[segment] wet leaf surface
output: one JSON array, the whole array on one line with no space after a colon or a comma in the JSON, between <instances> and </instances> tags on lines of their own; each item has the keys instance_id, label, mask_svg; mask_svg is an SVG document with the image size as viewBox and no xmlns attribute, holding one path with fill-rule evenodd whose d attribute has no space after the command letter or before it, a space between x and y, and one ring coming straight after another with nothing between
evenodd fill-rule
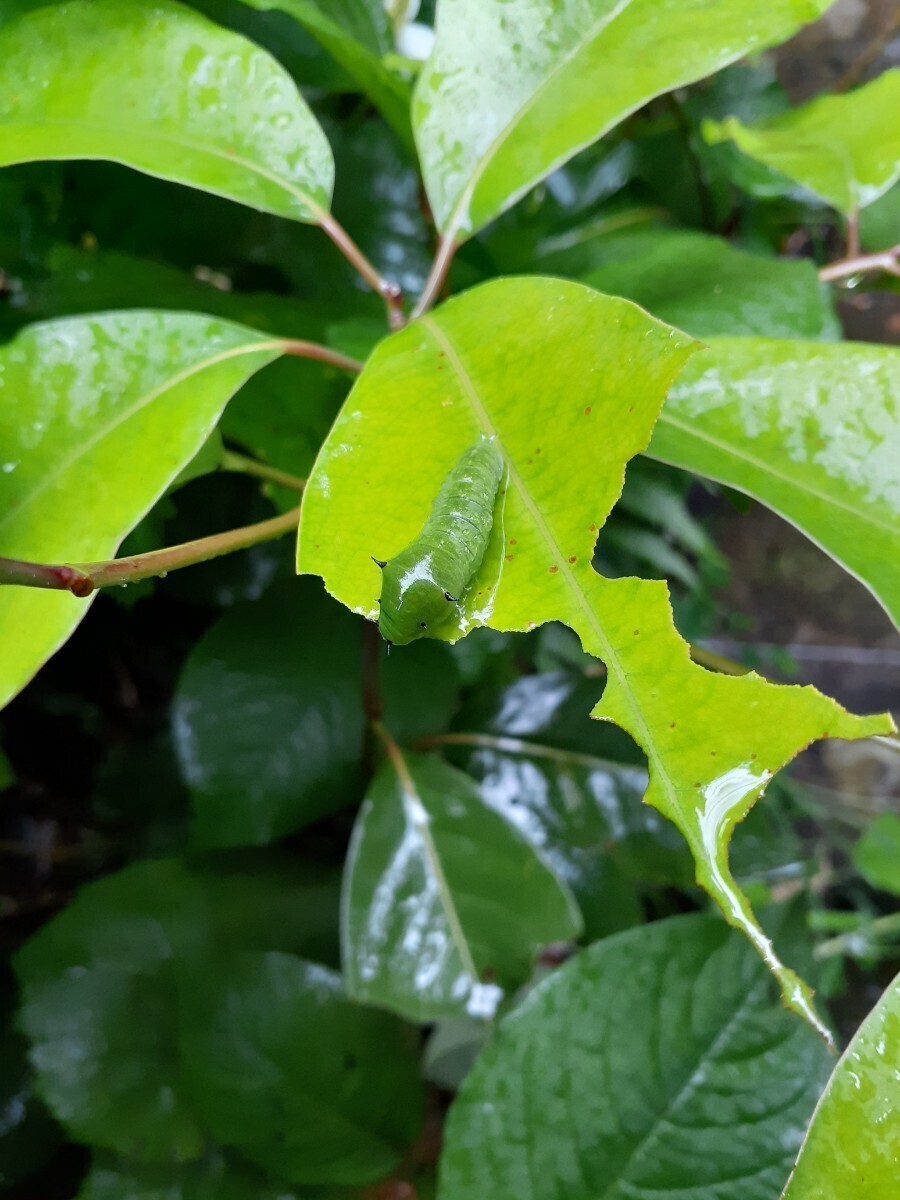
<instances>
[{"instance_id":1,"label":"wet leaf surface","mask_svg":"<svg viewBox=\"0 0 900 1200\"><path fill-rule=\"evenodd\" d=\"M579 954L538 986L516 1012L506 1018L462 1086L448 1118L439 1187L439 1200L465 1200L476 1195L505 1200L628 1200L647 1195L698 1200L768 1200L781 1185L827 1070L828 1056L816 1036L777 1005L767 973L746 942L709 917L693 916L661 921L605 939Z\"/></svg>"},{"instance_id":2,"label":"wet leaf surface","mask_svg":"<svg viewBox=\"0 0 900 1200\"><path fill-rule=\"evenodd\" d=\"M651 780L645 799L677 824L689 843L701 882L733 923L747 934L780 980L785 1001L827 1033L813 1013L810 991L779 960L730 874L727 847L734 826L744 817L775 772L816 737L857 738L892 729L889 717L854 718L815 690L774 686L754 674L739 678L714 675L693 663L673 624L665 584L630 578L604 580L590 566L598 531L621 490L625 461L645 447L668 386L695 346L632 305L556 279L520 278L493 282L464 294L376 347L320 454L304 498L298 554L299 570L322 575L329 591L358 613L377 615L378 570L371 561L373 541L387 558L417 535L447 470L480 434L494 437L510 472L501 521L495 520L487 555L502 553L498 573L479 599L477 581L451 639L477 621L502 630L527 630L556 619L576 630L586 651L606 664L609 682L594 715L625 728L648 756Z\"/></svg>"}]
</instances>

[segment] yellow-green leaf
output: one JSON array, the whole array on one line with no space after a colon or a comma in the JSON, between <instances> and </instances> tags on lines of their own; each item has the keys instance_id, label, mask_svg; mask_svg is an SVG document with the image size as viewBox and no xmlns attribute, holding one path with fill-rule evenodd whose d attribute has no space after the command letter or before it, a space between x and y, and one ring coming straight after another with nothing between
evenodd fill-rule
<instances>
[{"instance_id":1,"label":"yellow-green leaf","mask_svg":"<svg viewBox=\"0 0 900 1200\"><path fill-rule=\"evenodd\" d=\"M99 561L110 557L128 533L203 446L231 395L255 372L281 354L282 342L264 334L213 318L190 314L136 311L57 320L30 326L0 350L0 556L49 563ZM0 627L5 635L0 671L0 706L8 701L75 629L90 603L66 593L3 585L0 589Z\"/></svg>"},{"instance_id":2,"label":"yellow-green leaf","mask_svg":"<svg viewBox=\"0 0 900 1200\"><path fill-rule=\"evenodd\" d=\"M712 143L732 138L745 154L793 179L837 209L848 214L877 200L900 176L900 69L893 69L847 95L824 95L801 107L749 126L734 117L704 124L704 136Z\"/></svg>"},{"instance_id":3,"label":"yellow-green leaf","mask_svg":"<svg viewBox=\"0 0 900 1200\"><path fill-rule=\"evenodd\" d=\"M329 143L288 73L264 50L172 0L136 3L131 0L69 0L0 24L0 165L47 159L105 159L234 200L254 208L304 222L317 222L330 204L335 169Z\"/></svg>"},{"instance_id":4,"label":"yellow-green leaf","mask_svg":"<svg viewBox=\"0 0 900 1200\"><path fill-rule=\"evenodd\" d=\"M607 663L608 685L594 715L617 722L639 742L650 762L650 785L646 799L678 825L695 855L698 880L718 902L729 921L746 932L778 978L786 1002L818 1026L808 989L779 961L729 872L728 841L734 825L746 814L776 770L814 739L827 736L856 738L891 729L889 717L855 718L812 688L778 687L754 675L738 678L714 675L694 664L674 627L665 584L634 579L605 580L590 566L598 530L621 491L625 462L646 446L667 389L696 344L633 305L571 282L528 277L494 281L457 298L383 342L371 356L317 460L305 497L298 554L299 570L322 575L330 592L360 614L375 617L380 575L370 556L391 557L419 532L447 470L481 433L494 436L508 468L508 490L490 538L487 573L473 586L452 639L477 623L503 630L524 630L558 619L577 631L587 651Z\"/></svg>"},{"instance_id":5,"label":"yellow-green leaf","mask_svg":"<svg viewBox=\"0 0 900 1200\"><path fill-rule=\"evenodd\" d=\"M900 1110L900 975L897 976L863 1023L834 1070L817 1107L793 1173L783 1194L783 1200L886 1200L895 1195L900 1175L900 1130L897 1123Z\"/></svg>"},{"instance_id":6,"label":"yellow-green leaf","mask_svg":"<svg viewBox=\"0 0 900 1200\"><path fill-rule=\"evenodd\" d=\"M900 424L896 382L900 379L900 351L892 347L847 343L826 344L764 338L710 338L708 346L692 360L669 394L648 451L652 456L738 488L783 515L864 583L900 626L900 574L895 565L900 541L900 490L897 483Z\"/></svg>"},{"instance_id":7,"label":"yellow-green leaf","mask_svg":"<svg viewBox=\"0 0 900 1200\"><path fill-rule=\"evenodd\" d=\"M526 4L511 4L504 0L442 0L438 7L436 47L418 82L413 100L413 122L429 199L439 226L447 238L462 241L487 223L547 174L597 139L650 98L708 75L753 51L786 39L803 23L817 18L831 0L714 0L531 0Z\"/></svg>"}]
</instances>

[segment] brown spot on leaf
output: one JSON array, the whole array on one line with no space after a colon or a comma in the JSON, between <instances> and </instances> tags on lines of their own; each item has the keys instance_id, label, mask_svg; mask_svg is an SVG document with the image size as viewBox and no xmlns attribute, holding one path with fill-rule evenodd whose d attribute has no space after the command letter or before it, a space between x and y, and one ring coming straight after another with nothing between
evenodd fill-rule
<instances>
[{"instance_id":1,"label":"brown spot on leaf","mask_svg":"<svg viewBox=\"0 0 900 1200\"><path fill-rule=\"evenodd\" d=\"M553 574L557 572L559 568L558 569L558 565L553 564L549 569L549 573Z\"/></svg>"},{"instance_id":2,"label":"brown spot on leaf","mask_svg":"<svg viewBox=\"0 0 900 1200\"><path fill-rule=\"evenodd\" d=\"M568 563L572 564L576 563L577 559L577 556L573 555L568 558Z\"/></svg>"},{"instance_id":3,"label":"brown spot on leaf","mask_svg":"<svg viewBox=\"0 0 900 1200\"><path fill-rule=\"evenodd\" d=\"M589 416L591 414L592 410L591 406L587 406L584 410L584 414L585 416Z\"/></svg>"}]
</instances>

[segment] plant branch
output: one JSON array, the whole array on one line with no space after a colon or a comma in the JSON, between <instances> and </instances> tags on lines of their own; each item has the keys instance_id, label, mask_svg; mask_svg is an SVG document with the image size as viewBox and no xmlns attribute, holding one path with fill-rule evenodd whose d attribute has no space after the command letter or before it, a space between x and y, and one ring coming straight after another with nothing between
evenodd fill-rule
<instances>
[{"instance_id":1,"label":"plant branch","mask_svg":"<svg viewBox=\"0 0 900 1200\"><path fill-rule=\"evenodd\" d=\"M403 291L398 285L385 279L331 213L322 211L318 218L320 226L326 234L359 274L385 302L389 327L393 330L401 329L406 322L403 304Z\"/></svg>"},{"instance_id":2,"label":"plant branch","mask_svg":"<svg viewBox=\"0 0 900 1200\"><path fill-rule=\"evenodd\" d=\"M302 492L305 486L305 480L247 456L231 451L225 451L222 458L221 467L226 471L245 474L251 476L298 491Z\"/></svg>"},{"instance_id":3,"label":"plant branch","mask_svg":"<svg viewBox=\"0 0 900 1200\"><path fill-rule=\"evenodd\" d=\"M401 749L387 728L381 720L376 720L371 723L371 727L383 744L404 790L411 795L416 795L416 788L406 763Z\"/></svg>"},{"instance_id":4,"label":"plant branch","mask_svg":"<svg viewBox=\"0 0 900 1200\"><path fill-rule=\"evenodd\" d=\"M150 577L166 575L169 571L197 564L283 535L297 528L300 507L268 520L161 550L111 561L72 565L47 565L0 559L0 583L68 591L79 597L85 597L98 588L137 582Z\"/></svg>"},{"instance_id":5,"label":"plant branch","mask_svg":"<svg viewBox=\"0 0 900 1200\"><path fill-rule=\"evenodd\" d=\"M325 363L354 374L359 374L362 370L364 364L358 360L348 356L317 343L295 339L281 339L281 343L284 353Z\"/></svg>"},{"instance_id":6,"label":"plant branch","mask_svg":"<svg viewBox=\"0 0 900 1200\"><path fill-rule=\"evenodd\" d=\"M872 952L871 938L887 935L900 934L900 912L894 912L873 920L821 943L814 949L814 957L819 960L841 954L858 955Z\"/></svg>"},{"instance_id":7,"label":"plant branch","mask_svg":"<svg viewBox=\"0 0 900 1200\"><path fill-rule=\"evenodd\" d=\"M439 241L438 248L423 290L412 312L413 318L422 316L432 308L437 299L444 284L457 248L457 244L453 238L442 235Z\"/></svg>"},{"instance_id":8,"label":"plant branch","mask_svg":"<svg viewBox=\"0 0 900 1200\"><path fill-rule=\"evenodd\" d=\"M580 766L591 770L604 769L608 770L639 769L594 754L570 750L513 736L461 732L424 736L415 742L416 749L428 750L450 745L458 745L493 750L499 753L549 760L564 766Z\"/></svg>"},{"instance_id":9,"label":"plant branch","mask_svg":"<svg viewBox=\"0 0 900 1200\"><path fill-rule=\"evenodd\" d=\"M859 83L868 68L884 50L894 34L900 26L900 9L897 9L888 19L883 29L879 30L833 86L832 91L836 93L842 93Z\"/></svg>"},{"instance_id":10,"label":"plant branch","mask_svg":"<svg viewBox=\"0 0 900 1200\"><path fill-rule=\"evenodd\" d=\"M852 255L826 265L819 270L819 279L825 282L829 282L865 273L883 272L900 278L900 243L887 250L866 254Z\"/></svg>"}]
</instances>

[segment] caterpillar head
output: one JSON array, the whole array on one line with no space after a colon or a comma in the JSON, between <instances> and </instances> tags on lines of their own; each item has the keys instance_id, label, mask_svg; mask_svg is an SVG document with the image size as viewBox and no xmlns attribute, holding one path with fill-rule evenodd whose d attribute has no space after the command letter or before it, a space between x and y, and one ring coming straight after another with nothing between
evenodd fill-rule
<instances>
[{"instance_id":1,"label":"caterpillar head","mask_svg":"<svg viewBox=\"0 0 900 1200\"><path fill-rule=\"evenodd\" d=\"M455 597L448 594L432 576L430 554L423 555L411 547L384 564L380 600L379 629L384 639L392 645L404 645L433 633L456 615Z\"/></svg>"}]
</instances>

